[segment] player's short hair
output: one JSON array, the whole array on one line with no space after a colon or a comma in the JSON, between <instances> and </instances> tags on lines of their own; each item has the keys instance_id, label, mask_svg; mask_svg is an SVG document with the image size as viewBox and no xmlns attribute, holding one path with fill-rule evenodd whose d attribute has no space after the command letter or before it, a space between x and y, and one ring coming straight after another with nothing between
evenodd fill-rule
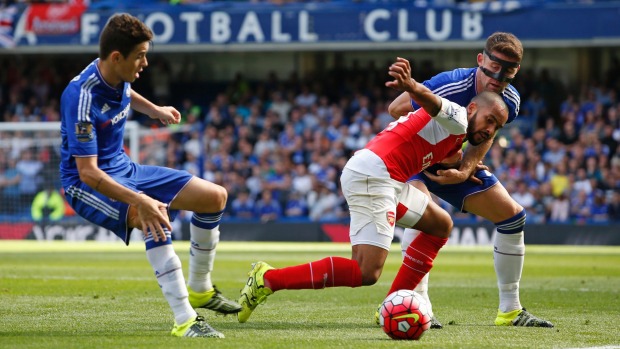
<instances>
[{"instance_id":1,"label":"player's short hair","mask_svg":"<svg viewBox=\"0 0 620 349\"><path fill-rule=\"evenodd\" d=\"M495 32L487 38L485 49L486 51L491 53L495 51L501 53L518 62L521 62L523 55L523 47L521 41L514 35L510 33L504 32Z\"/></svg>"},{"instance_id":2,"label":"player's short hair","mask_svg":"<svg viewBox=\"0 0 620 349\"><path fill-rule=\"evenodd\" d=\"M493 107L493 105L498 104L500 108L505 111L506 115L508 115L508 107L506 103L501 95L497 93L489 91L483 91L475 96L471 101L476 103L480 106Z\"/></svg>"},{"instance_id":3,"label":"player's short hair","mask_svg":"<svg viewBox=\"0 0 620 349\"><path fill-rule=\"evenodd\" d=\"M99 59L105 59L114 51L119 51L123 57L127 57L137 45L151 41L153 37L152 31L141 21L137 18L126 13L119 13L110 17L100 35L99 44Z\"/></svg>"}]
</instances>

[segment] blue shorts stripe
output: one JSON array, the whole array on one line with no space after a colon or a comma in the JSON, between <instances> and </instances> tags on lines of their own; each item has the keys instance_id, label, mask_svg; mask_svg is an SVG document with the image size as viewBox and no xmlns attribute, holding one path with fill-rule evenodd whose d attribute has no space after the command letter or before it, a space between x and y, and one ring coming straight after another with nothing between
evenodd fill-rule
<instances>
[{"instance_id":1,"label":"blue shorts stripe","mask_svg":"<svg viewBox=\"0 0 620 349\"><path fill-rule=\"evenodd\" d=\"M97 225L111 231L118 236L128 245L129 236L132 229L127 226L127 220L129 205L109 198L73 177L64 179L65 197L70 205L80 216ZM110 175L114 180L127 188L136 192L140 192L169 205L193 177L189 172L169 168L131 163L127 170L119 174ZM171 221L178 215L179 210L169 210L168 213Z\"/></svg>"},{"instance_id":2,"label":"blue shorts stripe","mask_svg":"<svg viewBox=\"0 0 620 349\"><path fill-rule=\"evenodd\" d=\"M119 219L119 210L107 204L95 196L81 189L74 186L70 186L67 191L68 195L73 197L87 205L88 205L114 219Z\"/></svg>"}]
</instances>

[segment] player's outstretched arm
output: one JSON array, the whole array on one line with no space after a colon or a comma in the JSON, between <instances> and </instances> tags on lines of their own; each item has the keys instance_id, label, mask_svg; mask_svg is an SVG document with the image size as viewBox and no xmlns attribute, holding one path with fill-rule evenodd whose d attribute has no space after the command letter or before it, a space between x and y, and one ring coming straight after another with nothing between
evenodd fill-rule
<instances>
[{"instance_id":1,"label":"player's outstretched arm","mask_svg":"<svg viewBox=\"0 0 620 349\"><path fill-rule=\"evenodd\" d=\"M427 112L430 116L436 116L440 111L442 102L440 97L432 93L432 91L422 84L414 80L411 76L411 69L409 61L403 58L399 57L389 68L388 74L394 78L394 80L386 82L385 86L407 92L411 98Z\"/></svg>"},{"instance_id":2,"label":"player's outstretched arm","mask_svg":"<svg viewBox=\"0 0 620 349\"><path fill-rule=\"evenodd\" d=\"M169 106L158 106L154 104L148 100L132 89L131 92L131 104L133 109L150 117L153 119L157 119L165 125L172 124L178 124L181 119L180 113L173 107Z\"/></svg>"},{"instance_id":3,"label":"player's outstretched arm","mask_svg":"<svg viewBox=\"0 0 620 349\"><path fill-rule=\"evenodd\" d=\"M411 99L408 92L404 92L398 96L394 101L392 101L388 107L388 112L394 119L398 119L402 116L406 115L414 110L411 104Z\"/></svg>"},{"instance_id":4,"label":"player's outstretched arm","mask_svg":"<svg viewBox=\"0 0 620 349\"><path fill-rule=\"evenodd\" d=\"M140 194L133 191L120 184L97 166L97 157L76 157L76 163L81 181L102 194L110 198L130 205L136 208L138 214L139 226L132 225L132 227L141 228L144 233L150 230L155 241L166 240L166 237L163 226L172 231L172 227L167 215L167 205L149 197L144 194Z\"/></svg>"}]
</instances>

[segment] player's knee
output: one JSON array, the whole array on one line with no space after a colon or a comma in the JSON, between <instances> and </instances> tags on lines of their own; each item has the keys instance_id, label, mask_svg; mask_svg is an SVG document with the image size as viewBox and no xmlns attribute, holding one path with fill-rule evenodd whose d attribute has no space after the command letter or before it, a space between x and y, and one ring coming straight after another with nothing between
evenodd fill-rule
<instances>
[{"instance_id":1,"label":"player's knee","mask_svg":"<svg viewBox=\"0 0 620 349\"><path fill-rule=\"evenodd\" d=\"M450 216L446 213L444 217L441 218L438 222L439 237L448 238L450 235L452 231L453 227L453 222Z\"/></svg>"},{"instance_id":2,"label":"player's knee","mask_svg":"<svg viewBox=\"0 0 620 349\"><path fill-rule=\"evenodd\" d=\"M513 234L523 232L526 220L526 211L522 208L520 212L508 219L500 222L495 223L496 227L498 233L507 234Z\"/></svg>"},{"instance_id":3,"label":"player's knee","mask_svg":"<svg viewBox=\"0 0 620 349\"><path fill-rule=\"evenodd\" d=\"M362 285L366 286L373 285L377 282L381 274L383 266L383 263L378 260L375 255L369 255L361 251L354 249L352 259L356 261L359 267L360 272L362 281Z\"/></svg>"},{"instance_id":4,"label":"player's knee","mask_svg":"<svg viewBox=\"0 0 620 349\"><path fill-rule=\"evenodd\" d=\"M452 232L453 226L453 222L449 214L443 210L439 210L434 216L433 222L430 229L424 229L424 232L431 235L444 238L448 238Z\"/></svg>"},{"instance_id":5,"label":"player's knee","mask_svg":"<svg viewBox=\"0 0 620 349\"><path fill-rule=\"evenodd\" d=\"M377 283L381 274L381 270L362 270L362 285L367 286L373 285Z\"/></svg>"},{"instance_id":6,"label":"player's knee","mask_svg":"<svg viewBox=\"0 0 620 349\"><path fill-rule=\"evenodd\" d=\"M214 205L218 205L218 211L220 211L224 209L225 208L228 196L227 190L223 187L218 185L214 191Z\"/></svg>"},{"instance_id":7,"label":"player's knee","mask_svg":"<svg viewBox=\"0 0 620 349\"><path fill-rule=\"evenodd\" d=\"M195 212L201 213L221 211L225 208L228 197L227 191L223 186L213 184L209 189L208 194L203 196L201 199L200 210L195 210Z\"/></svg>"}]
</instances>

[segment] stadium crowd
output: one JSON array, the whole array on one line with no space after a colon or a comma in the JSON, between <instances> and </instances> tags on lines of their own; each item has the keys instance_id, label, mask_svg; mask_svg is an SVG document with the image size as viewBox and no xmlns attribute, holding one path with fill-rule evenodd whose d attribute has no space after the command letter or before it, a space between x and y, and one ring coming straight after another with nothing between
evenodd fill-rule
<instances>
[{"instance_id":1,"label":"stadium crowd","mask_svg":"<svg viewBox=\"0 0 620 349\"><path fill-rule=\"evenodd\" d=\"M164 57L153 55L151 65L133 87L157 103L175 105L182 114L182 124L167 131L146 117L134 114L132 118L151 130L141 143L140 162L183 169L228 188L229 197L226 215L229 219L270 221L279 220L302 220L325 221L348 218L346 203L340 191L339 175L348 158L393 120L386 108L399 92L384 88L389 62L338 68L303 78L294 73L284 78L271 71L262 81L248 81L240 72L227 85L193 81L191 71L172 71ZM526 208L529 223L571 223L582 224L620 222L620 61L616 60L604 77L575 86L565 86L545 69L533 70L522 69L513 83L521 94L521 110L518 119L503 130L496 140L485 161L518 203ZM58 101L64 87L82 65L73 59L61 58L42 60L13 56L0 57L4 68L0 73L0 120L6 122L59 121ZM2 195L1 214L28 214L35 195L57 182L58 144L43 141L45 134L0 131L0 191ZM431 62L414 61L414 78L422 81L438 72ZM461 213L442 202L443 206L457 219L478 219L471 215ZM209 96L197 97L196 91L209 91Z\"/></svg>"}]
</instances>

